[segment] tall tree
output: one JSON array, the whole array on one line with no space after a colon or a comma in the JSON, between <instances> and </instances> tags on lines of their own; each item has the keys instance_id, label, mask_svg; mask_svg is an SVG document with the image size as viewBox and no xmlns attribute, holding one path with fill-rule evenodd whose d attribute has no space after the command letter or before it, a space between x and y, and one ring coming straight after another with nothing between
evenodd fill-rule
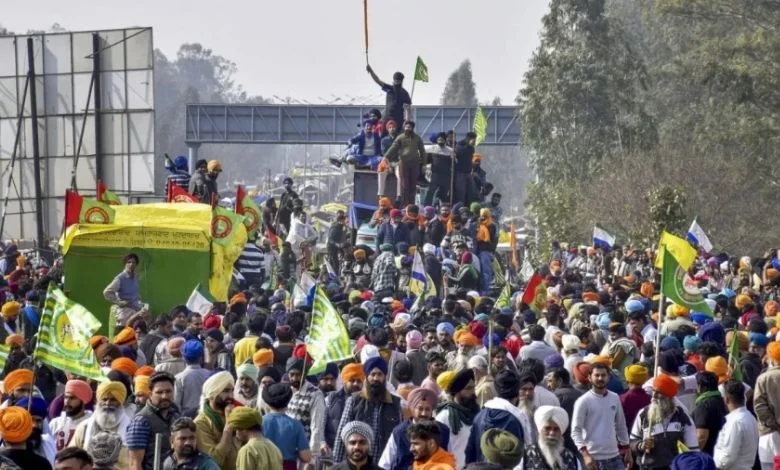
<instances>
[{"instance_id":1,"label":"tall tree","mask_svg":"<svg viewBox=\"0 0 780 470\"><path fill-rule=\"evenodd\" d=\"M473 80L471 64L470 60L466 58L448 78L441 100L441 105L456 106L477 106L476 85Z\"/></svg>"}]
</instances>

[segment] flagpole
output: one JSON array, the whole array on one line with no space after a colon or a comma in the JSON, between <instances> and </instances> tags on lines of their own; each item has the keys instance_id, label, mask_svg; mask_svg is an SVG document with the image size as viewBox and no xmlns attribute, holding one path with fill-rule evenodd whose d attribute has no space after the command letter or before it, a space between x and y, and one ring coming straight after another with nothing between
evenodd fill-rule
<instances>
[{"instance_id":1,"label":"flagpole","mask_svg":"<svg viewBox=\"0 0 780 470\"><path fill-rule=\"evenodd\" d=\"M457 143L456 134L455 130L453 128L452 151L451 165L450 186L450 209L453 205L454 193L454 175L455 167L456 151L455 151Z\"/></svg>"},{"instance_id":2,"label":"flagpole","mask_svg":"<svg viewBox=\"0 0 780 470\"><path fill-rule=\"evenodd\" d=\"M661 334L661 330L665 316L665 298L663 293L664 279L664 262L662 259L661 276L660 274L659 303L659 308L658 327L655 340L654 363L653 361L654 372L653 376L658 375L658 367L660 351ZM652 421L648 416L648 425L646 429L646 435L651 437L651 430L653 425ZM645 452L642 457L643 464L644 463L647 455ZM664 249L664 257L666 253ZM645 438L643 435L643 441Z\"/></svg>"},{"instance_id":3,"label":"flagpole","mask_svg":"<svg viewBox=\"0 0 780 470\"><path fill-rule=\"evenodd\" d=\"M493 332L493 321L489 318L488 333L489 337L488 346L488 363L487 374L490 374L490 367L492 360L493 338L492 336ZM484 393L481 398L481 402L480 406L484 408Z\"/></svg>"},{"instance_id":4,"label":"flagpole","mask_svg":"<svg viewBox=\"0 0 780 470\"><path fill-rule=\"evenodd\" d=\"M367 3L368 5L368 0L364 0L363 4L364 8L364 37L365 51L366 65L369 66L368 45L368 8Z\"/></svg>"}]
</instances>

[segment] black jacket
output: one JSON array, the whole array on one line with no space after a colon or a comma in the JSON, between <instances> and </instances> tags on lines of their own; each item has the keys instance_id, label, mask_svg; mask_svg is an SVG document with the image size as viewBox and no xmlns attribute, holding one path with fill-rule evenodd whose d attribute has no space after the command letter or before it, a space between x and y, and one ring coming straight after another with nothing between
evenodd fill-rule
<instances>
[{"instance_id":1,"label":"black jacket","mask_svg":"<svg viewBox=\"0 0 780 470\"><path fill-rule=\"evenodd\" d=\"M446 223L441 221L441 219L437 217L429 223L426 233L425 239L426 243L432 243L435 247L439 247L447 232Z\"/></svg>"},{"instance_id":2,"label":"black jacket","mask_svg":"<svg viewBox=\"0 0 780 470\"><path fill-rule=\"evenodd\" d=\"M457 143L455 151L456 155L455 170L456 173L461 173L470 174L472 171L472 161L475 151L474 147L470 146L465 139Z\"/></svg>"},{"instance_id":3,"label":"black jacket","mask_svg":"<svg viewBox=\"0 0 780 470\"><path fill-rule=\"evenodd\" d=\"M442 264L435 255L426 254L423 261L425 270L432 280L437 292L441 298L443 296L441 292L442 278Z\"/></svg>"}]
</instances>

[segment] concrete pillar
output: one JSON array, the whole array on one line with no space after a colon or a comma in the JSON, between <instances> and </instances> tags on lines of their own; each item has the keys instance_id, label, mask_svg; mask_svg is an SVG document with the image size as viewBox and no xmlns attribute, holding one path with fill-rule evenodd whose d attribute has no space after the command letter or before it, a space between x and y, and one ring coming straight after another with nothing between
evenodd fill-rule
<instances>
[{"instance_id":1,"label":"concrete pillar","mask_svg":"<svg viewBox=\"0 0 780 470\"><path fill-rule=\"evenodd\" d=\"M191 174L194 171L196 163L198 159L198 151L201 144L199 143L187 143L188 151L188 167Z\"/></svg>"}]
</instances>

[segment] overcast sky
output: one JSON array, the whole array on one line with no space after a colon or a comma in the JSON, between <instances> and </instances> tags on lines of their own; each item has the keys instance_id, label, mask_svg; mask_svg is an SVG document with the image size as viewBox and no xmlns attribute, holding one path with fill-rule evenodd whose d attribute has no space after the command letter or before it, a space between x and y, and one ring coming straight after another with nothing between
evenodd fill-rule
<instances>
[{"instance_id":1,"label":"overcast sky","mask_svg":"<svg viewBox=\"0 0 780 470\"><path fill-rule=\"evenodd\" d=\"M297 98L315 103L333 100L333 96L376 96L376 101L381 99L381 94L365 72L362 0L279 0L275 1L207 0L37 0L31 2L5 2L0 20L3 26L19 34L31 29L47 29L55 22L70 30L92 30L142 26L153 26L155 46L172 58L181 43L198 42L235 62L238 68L236 80L251 94ZM510 105L517 93L530 56L537 45L541 20L550 0L369 0L369 55L371 63L381 78L389 81L393 72L398 69L407 75L406 88L411 89L411 78L416 58L419 54L428 65L431 82L417 84L414 96L415 104L438 104L448 75L467 57L471 60L479 101L489 101L496 96Z\"/></svg>"}]
</instances>

